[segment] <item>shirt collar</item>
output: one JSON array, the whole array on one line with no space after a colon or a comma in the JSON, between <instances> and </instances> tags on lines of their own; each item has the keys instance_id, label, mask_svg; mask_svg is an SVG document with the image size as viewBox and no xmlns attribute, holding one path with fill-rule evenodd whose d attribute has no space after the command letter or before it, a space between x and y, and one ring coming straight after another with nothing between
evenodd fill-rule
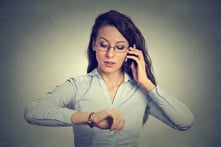
<instances>
[{"instance_id":1,"label":"shirt collar","mask_svg":"<svg viewBox=\"0 0 221 147\"><path fill-rule=\"evenodd\" d=\"M96 67L95 69L94 69L89 73L88 74L88 75L93 76L99 76L97 77L101 78L101 76L98 72ZM133 78L129 76L130 75L125 72L124 73L124 82L125 82L129 81L134 82Z\"/></svg>"}]
</instances>

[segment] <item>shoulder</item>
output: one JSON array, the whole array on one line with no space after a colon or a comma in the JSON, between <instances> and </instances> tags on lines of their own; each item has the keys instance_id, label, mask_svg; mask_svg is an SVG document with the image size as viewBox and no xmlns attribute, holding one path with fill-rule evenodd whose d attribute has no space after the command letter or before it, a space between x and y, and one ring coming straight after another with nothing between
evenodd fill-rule
<instances>
[{"instance_id":1,"label":"shoulder","mask_svg":"<svg viewBox=\"0 0 221 147\"><path fill-rule=\"evenodd\" d=\"M77 84L84 83L90 81L90 80L92 77L90 75L86 74L83 75L74 77L70 77L70 78L66 80L72 84Z\"/></svg>"},{"instance_id":2,"label":"shoulder","mask_svg":"<svg viewBox=\"0 0 221 147\"><path fill-rule=\"evenodd\" d=\"M67 81L76 86L85 85L86 85L91 82L94 78L98 78L99 76L99 75L95 69L94 71L93 71L89 73L74 77L69 78Z\"/></svg>"}]
</instances>

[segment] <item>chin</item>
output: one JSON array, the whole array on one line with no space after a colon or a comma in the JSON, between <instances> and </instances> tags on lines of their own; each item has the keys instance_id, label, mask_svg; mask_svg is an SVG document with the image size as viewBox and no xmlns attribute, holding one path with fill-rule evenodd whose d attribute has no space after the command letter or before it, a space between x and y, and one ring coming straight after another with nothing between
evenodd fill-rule
<instances>
[{"instance_id":1,"label":"chin","mask_svg":"<svg viewBox=\"0 0 221 147\"><path fill-rule=\"evenodd\" d=\"M104 68L100 68L100 70L99 71L103 73L107 73L108 74L116 72L121 71L121 68L112 68L106 67Z\"/></svg>"}]
</instances>

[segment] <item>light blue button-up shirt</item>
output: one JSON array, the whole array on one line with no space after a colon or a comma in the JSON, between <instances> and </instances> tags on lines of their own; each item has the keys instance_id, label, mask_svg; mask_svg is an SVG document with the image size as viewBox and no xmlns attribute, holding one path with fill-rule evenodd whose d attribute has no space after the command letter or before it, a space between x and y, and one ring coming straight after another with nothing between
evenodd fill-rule
<instances>
[{"instance_id":1,"label":"light blue button-up shirt","mask_svg":"<svg viewBox=\"0 0 221 147\"><path fill-rule=\"evenodd\" d=\"M124 147L134 147L138 146L139 135L143 124L143 119L145 111L150 115L152 115L175 129L184 130L188 129L193 123L194 117L190 110L182 103L157 87L150 92L149 93L143 89L132 79L125 72L124 81L118 89L113 102L111 100L107 89L103 80L95 68L92 72L85 75L70 79L55 88L45 96L26 106L25 111L25 119L32 124L48 126L72 126L73 127L75 147L106 147L111 146ZM73 126L72 122L71 121L71 116L75 111L86 112L95 112L105 110L106 109L115 108L125 119L125 127L121 132L115 133L114 131L106 130L102 130L95 127L91 128L86 125L79 125Z\"/></svg>"}]
</instances>

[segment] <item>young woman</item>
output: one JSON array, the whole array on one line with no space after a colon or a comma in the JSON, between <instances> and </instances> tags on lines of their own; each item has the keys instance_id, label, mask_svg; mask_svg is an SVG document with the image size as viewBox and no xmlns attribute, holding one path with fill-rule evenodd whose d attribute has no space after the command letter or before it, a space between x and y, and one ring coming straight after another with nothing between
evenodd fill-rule
<instances>
[{"instance_id":1,"label":"young woman","mask_svg":"<svg viewBox=\"0 0 221 147\"><path fill-rule=\"evenodd\" d=\"M75 147L122 146L138 146L139 134L142 127L147 120L147 115L152 115L173 128L180 130L187 130L192 126L194 118L190 110L182 103L169 95L157 86L156 81L151 69L151 60L148 54L145 44L145 40L141 33L129 17L116 11L112 10L98 16L92 29L88 49L88 57L89 61L87 74L81 76L68 79L67 81L60 85L43 97L26 106L25 111L25 119L31 124L47 126L73 126Z\"/></svg>"}]
</instances>

